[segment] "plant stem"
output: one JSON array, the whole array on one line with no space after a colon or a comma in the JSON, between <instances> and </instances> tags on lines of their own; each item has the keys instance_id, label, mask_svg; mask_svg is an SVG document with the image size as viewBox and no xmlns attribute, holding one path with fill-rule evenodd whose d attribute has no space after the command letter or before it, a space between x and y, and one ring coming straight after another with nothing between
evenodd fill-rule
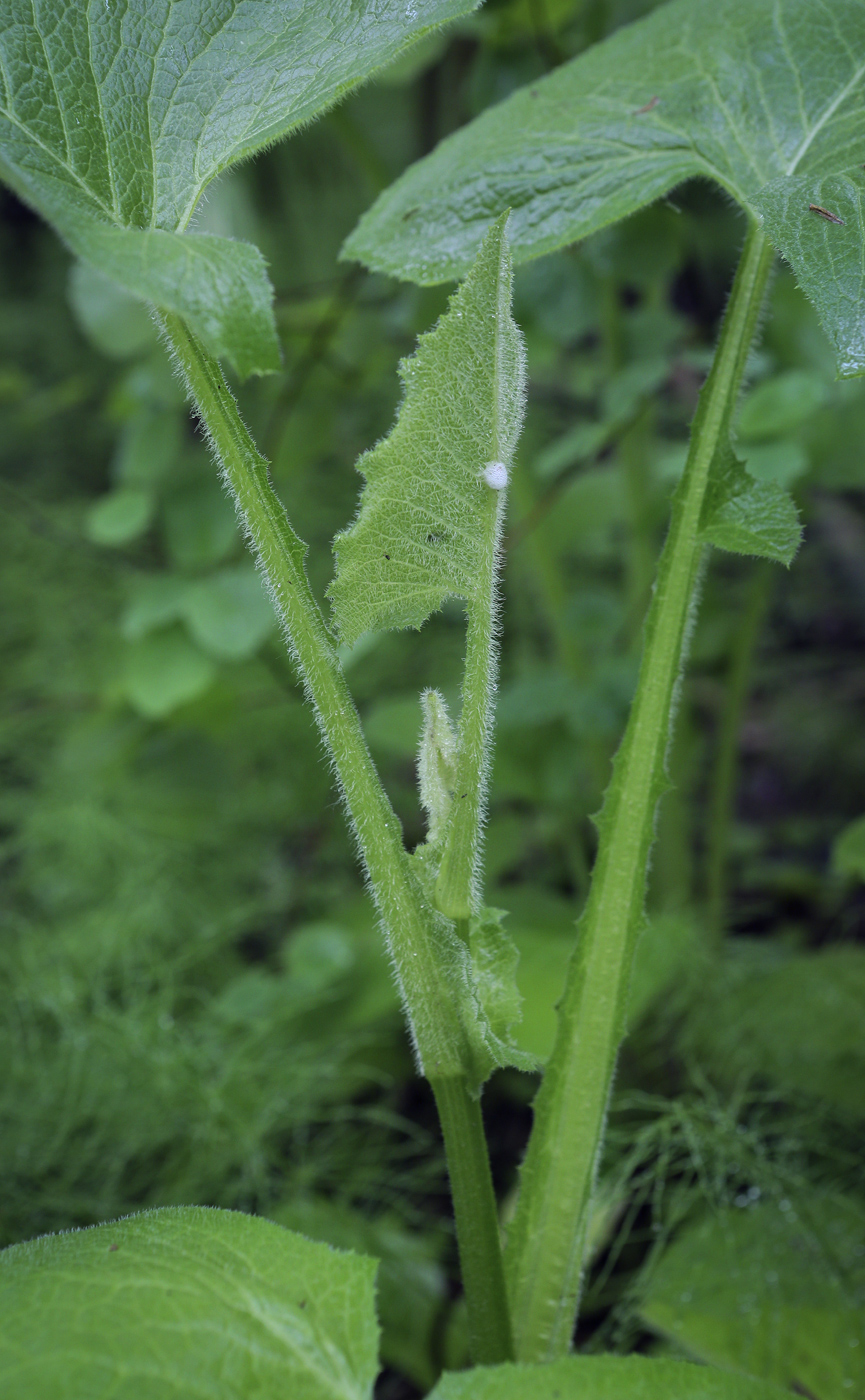
<instances>
[{"instance_id":1,"label":"plant stem","mask_svg":"<svg viewBox=\"0 0 865 1400\"><path fill-rule=\"evenodd\" d=\"M467 610L466 656L458 737L458 754L454 795L435 892L437 906L447 917L462 920L477 912L480 905L479 873L481 835L484 823L489 772L490 743L494 716L494 694L497 656L496 631L496 578L498 569L504 493L490 492L487 506L490 516L478 590Z\"/></svg>"},{"instance_id":2,"label":"plant stem","mask_svg":"<svg viewBox=\"0 0 865 1400\"><path fill-rule=\"evenodd\" d=\"M518 1361L545 1361L569 1351L577 1311L591 1199L616 1056L623 1031L632 956L641 923L656 806L666 785L665 760L702 549L699 522L712 462L729 422L756 330L773 254L761 230L750 228L726 312L712 370L700 397L685 473L673 501L671 527L660 559L656 588L648 614L639 683L599 822L599 851L560 1008L557 1038L535 1106L535 1123L521 1177L520 1200L508 1244L508 1279Z\"/></svg>"},{"instance_id":3,"label":"plant stem","mask_svg":"<svg viewBox=\"0 0 865 1400\"><path fill-rule=\"evenodd\" d=\"M433 1078L431 1082L444 1137L455 1217L458 1224L458 1240L461 1274L468 1305L471 1352L476 1364L493 1364L513 1359L513 1346L501 1249L499 1223L479 1100L471 1095L464 1079Z\"/></svg>"},{"instance_id":4,"label":"plant stem","mask_svg":"<svg viewBox=\"0 0 865 1400\"><path fill-rule=\"evenodd\" d=\"M503 1279L498 1228L490 1229L489 1216L495 1221L495 1205L478 1104L472 1108L466 1074L472 1058L445 964L460 946L449 924L426 903L403 846L401 828L370 757L356 710L325 623L309 585L304 566L306 548L293 532L283 507L270 482L267 463L255 447L217 363L178 317L162 314L159 323L184 378L269 585L294 658L332 759L387 933L389 948L421 1069L436 1085L436 1096L448 1119L444 1126L460 1251L470 1263L465 1288L473 1343L489 1362L510 1358L509 1325Z\"/></svg>"},{"instance_id":5,"label":"plant stem","mask_svg":"<svg viewBox=\"0 0 865 1400\"><path fill-rule=\"evenodd\" d=\"M730 832L737 770L738 744L744 707L748 694L754 653L771 600L774 573L768 561L760 561L755 567L750 582L745 613L734 633L710 790L707 845L708 849L706 887L710 929L716 943L723 938L726 919L726 879Z\"/></svg>"}]
</instances>

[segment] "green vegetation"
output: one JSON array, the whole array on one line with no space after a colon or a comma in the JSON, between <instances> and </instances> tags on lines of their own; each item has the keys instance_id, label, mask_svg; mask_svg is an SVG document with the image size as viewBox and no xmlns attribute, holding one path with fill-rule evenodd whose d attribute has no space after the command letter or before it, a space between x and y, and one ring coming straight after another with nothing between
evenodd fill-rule
<instances>
[{"instance_id":1,"label":"green vegetation","mask_svg":"<svg viewBox=\"0 0 865 1400\"><path fill-rule=\"evenodd\" d=\"M631 1400L856 1395L865 1383L865 1208L861 1180L863 1047L861 633L863 570L863 29L855 0L643 4L566 0L291 6L284 0L124 10L15 3L0 36L0 228L3 654L0 1146L4 1388L13 1396L205 1395L514 1397L582 1393Z\"/></svg>"}]
</instances>

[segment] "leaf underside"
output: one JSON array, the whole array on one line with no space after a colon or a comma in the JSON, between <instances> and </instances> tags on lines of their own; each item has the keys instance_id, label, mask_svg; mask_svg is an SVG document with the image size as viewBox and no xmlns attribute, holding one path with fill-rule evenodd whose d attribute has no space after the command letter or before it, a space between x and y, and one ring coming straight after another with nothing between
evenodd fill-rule
<instances>
[{"instance_id":1,"label":"leaf underside","mask_svg":"<svg viewBox=\"0 0 865 1400\"><path fill-rule=\"evenodd\" d=\"M73 250L139 297L183 316L214 353L228 356L240 373L277 369L280 356L271 307L272 291L260 253L248 245L205 235L181 237L206 186L224 169L311 120L429 30L475 8L476 0L359 0L128 0L120 6L99 0L4 0L0 22L0 176L56 229Z\"/></svg>"},{"instance_id":2,"label":"leaf underside","mask_svg":"<svg viewBox=\"0 0 865 1400\"><path fill-rule=\"evenodd\" d=\"M366 479L357 520L334 541L338 570L329 591L341 640L351 646L363 632L386 628L420 627L447 597L472 601L484 575L482 563L499 522L501 493L487 484L483 472L492 461L509 468L522 420L524 393L524 354L520 334L510 315L511 271L504 215L489 230L472 268L435 329L420 340L416 354L400 364L406 394L390 435L360 459L358 467Z\"/></svg>"},{"instance_id":3,"label":"leaf underside","mask_svg":"<svg viewBox=\"0 0 865 1400\"><path fill-rule=\"evenodd\" d=\"M424 284L463 274L490 220L511 207L509 234L516 262L523 261L576 241L634 212L688 178L703 177L719 184L755 218L764 217L770 238L791 263L835 345L841 374L865 373L865 333L862 328L862 177L854 171L865 159L865 31L860 0L674 0L483 113L410 169L378 199L347 241L344 253L373 267ZM835 224L809 209L811 202L838 213L845 223Z\"/></svg>"},{"instance_id":4,"label":"leaf underside","mask_svg":"<svg viewBox=\"0 0 865 1400\"><path fill-rule=\"evenodd\" d=\"M860 164L865 155L865 134L863 130L857 168L841 174L811 175L771 182L756 197L753 204L762 217L768 236L794 270L803 290L816 307L834 350L840 376L859 376L865 371L865 176ZM816 212L820 208L842 220L841 226Z\"/></svg>"},{"instance_id":5,"label":"leaf underside","mask_svg":"<svg viewBox=\"0 0 865 1400\"><path fill-rule=\"evenodd\" d=\"M5 1400L101 1400L122 1395L141 1400L235 1400L239 1395L269 1400L367 1400L376 1374L378 1333L374 1302L375 1261L356 1255L342 1254L263 1220L234 1212L188 1207L157 1210L90 1229L43 1237L0 1253L0 1300L4 1321L0 1347L0 1388Z\"/></svg>"}]
</instances>

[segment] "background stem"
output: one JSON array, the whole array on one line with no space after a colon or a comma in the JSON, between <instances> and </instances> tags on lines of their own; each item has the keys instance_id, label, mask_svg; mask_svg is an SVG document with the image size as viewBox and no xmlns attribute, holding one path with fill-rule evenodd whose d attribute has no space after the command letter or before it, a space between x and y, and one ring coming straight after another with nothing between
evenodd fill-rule
<instances>
[{"instance_id":1,"label":"background stem","mask_svg":"<svg viewBox=\"0 0 865 1400\"><path fill-rule=\"evenodd\" d=\"M773 254L762 232L753 226L746 241L723 324L713 367L699 400L685 473L674 498L670 530L660 560L656 588L647 619L639 683L599 823L599 849L589 895L560 1007L557 1038L535 1106L535 1123L521 1177L521 1196L508 1244L508 1278L518 1360L548 1360L569 1351L576 1316L594 1179L602 1140L615 1060L622 1035L632 955L641 923L656 806L667 783L665 765L675 698L702 551L699 522L713 458L725 435L756 330Z\"/></svg>"},{"instance_id":2,"label":"background stem","mask_svg":"<svg viewBox=\"0 0 865 1400\"><path fill-rule=\"evenodd\" d=\"M726 922L728 852L738 765L738 744L744 709L749 691L754 654L771 601L775 574L767 561L760 561L754 567L748 591L745 613L734 632L718 733L717 746L710 787L707 848L706 890L711 932L716 943L723 938Z\"/></svg>"}]
</instances>

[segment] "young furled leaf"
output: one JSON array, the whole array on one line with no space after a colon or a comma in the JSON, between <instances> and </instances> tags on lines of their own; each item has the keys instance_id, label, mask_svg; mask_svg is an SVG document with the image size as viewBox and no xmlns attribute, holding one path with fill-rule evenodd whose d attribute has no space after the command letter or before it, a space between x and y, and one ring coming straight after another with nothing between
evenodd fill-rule
<instances>
[{"instance_id":1,"label":"young furled leaf","mask_svg":"<svg viewBox=\"0 0 865 1400\"><path fill-rule=\"evenodd\" d=\"M278 368L279 352L271 308L272 292L261 254L248 244L185 232L203 190L222 170L308 122L431 29L473 9L478 0L359 0L225 0L217 6L202 0L126 0L121 6L89 0L4 0L0 38L0 177L52 224L72 249L136 296L182 316L215 354L228 356L241 374Z\"/></svg>"},{"instance_id":2,"label":"young furled leaf","mask_svg":"<svg viewBox=\"0 0 865 1400\"><path fill-rule=\"evenodd\" d=\"M516 973L520 954L513 940L503 927L504 911L485 907L469 921L469 946L475 994L482 1012L471 1032L471 1045L478 1078L483 1083L494 1068L512 1066L530 1073L538 1069L537 1057L515 1045L513 1033L522 1016L522 998L517 985Z\"/></svg>"},{"instance_id":3,"label":"young furled leaf","mask_svg":"<svg viewBox=\"0 0 865 1400\"><path fill-rule=\"evenodd\" d=\"M510 315L511 267L503 214L487 233L476 261L435 329L421 338L415 355L400 365L406 393L391 434L359 460L358 468L366 478L357 520L335 540L337 572L329 591L341 640L351 646L363 632L386 628L419 627L450 597L473 602L488 585L495 559L503 508L503 492L522 421L525 371L521 336Z\"/></svg>"},{"instance_id":4,"label":"young furled leaf","mask_svg":"<svg viewBox=\"0 0 865 1400\"><path fill-rule=\"evenodd\" d=\"M865 36L861 0L672 0L479 115L411 168L380 196L347 241L345 253L376 269L427 284L458 276L466 268L490 219L509 206L513 210L510 236L516 262L538 257L626 217L688 178L710 179L765 225L772 242L788 257L836 345L842 374L865 372L860 302L862 261L861 177L850 174L865 159ZM809 205L836 215L843 227L813 212Z\"/></svg>"},{"instance_id":5,"label":"young furled leaf","mask_svg":"<svg viewBox=\"0 0 865 1400\"><path fill-rule=\"evenodd\" d=\"M421 803L427 815L427 843L436 846L444 832L452 802L456 778L458 744L445 701L439 692L431 689L422 693L421 700L424 721L418 753L418 775Z\"/></svg>"}]
</instances>

